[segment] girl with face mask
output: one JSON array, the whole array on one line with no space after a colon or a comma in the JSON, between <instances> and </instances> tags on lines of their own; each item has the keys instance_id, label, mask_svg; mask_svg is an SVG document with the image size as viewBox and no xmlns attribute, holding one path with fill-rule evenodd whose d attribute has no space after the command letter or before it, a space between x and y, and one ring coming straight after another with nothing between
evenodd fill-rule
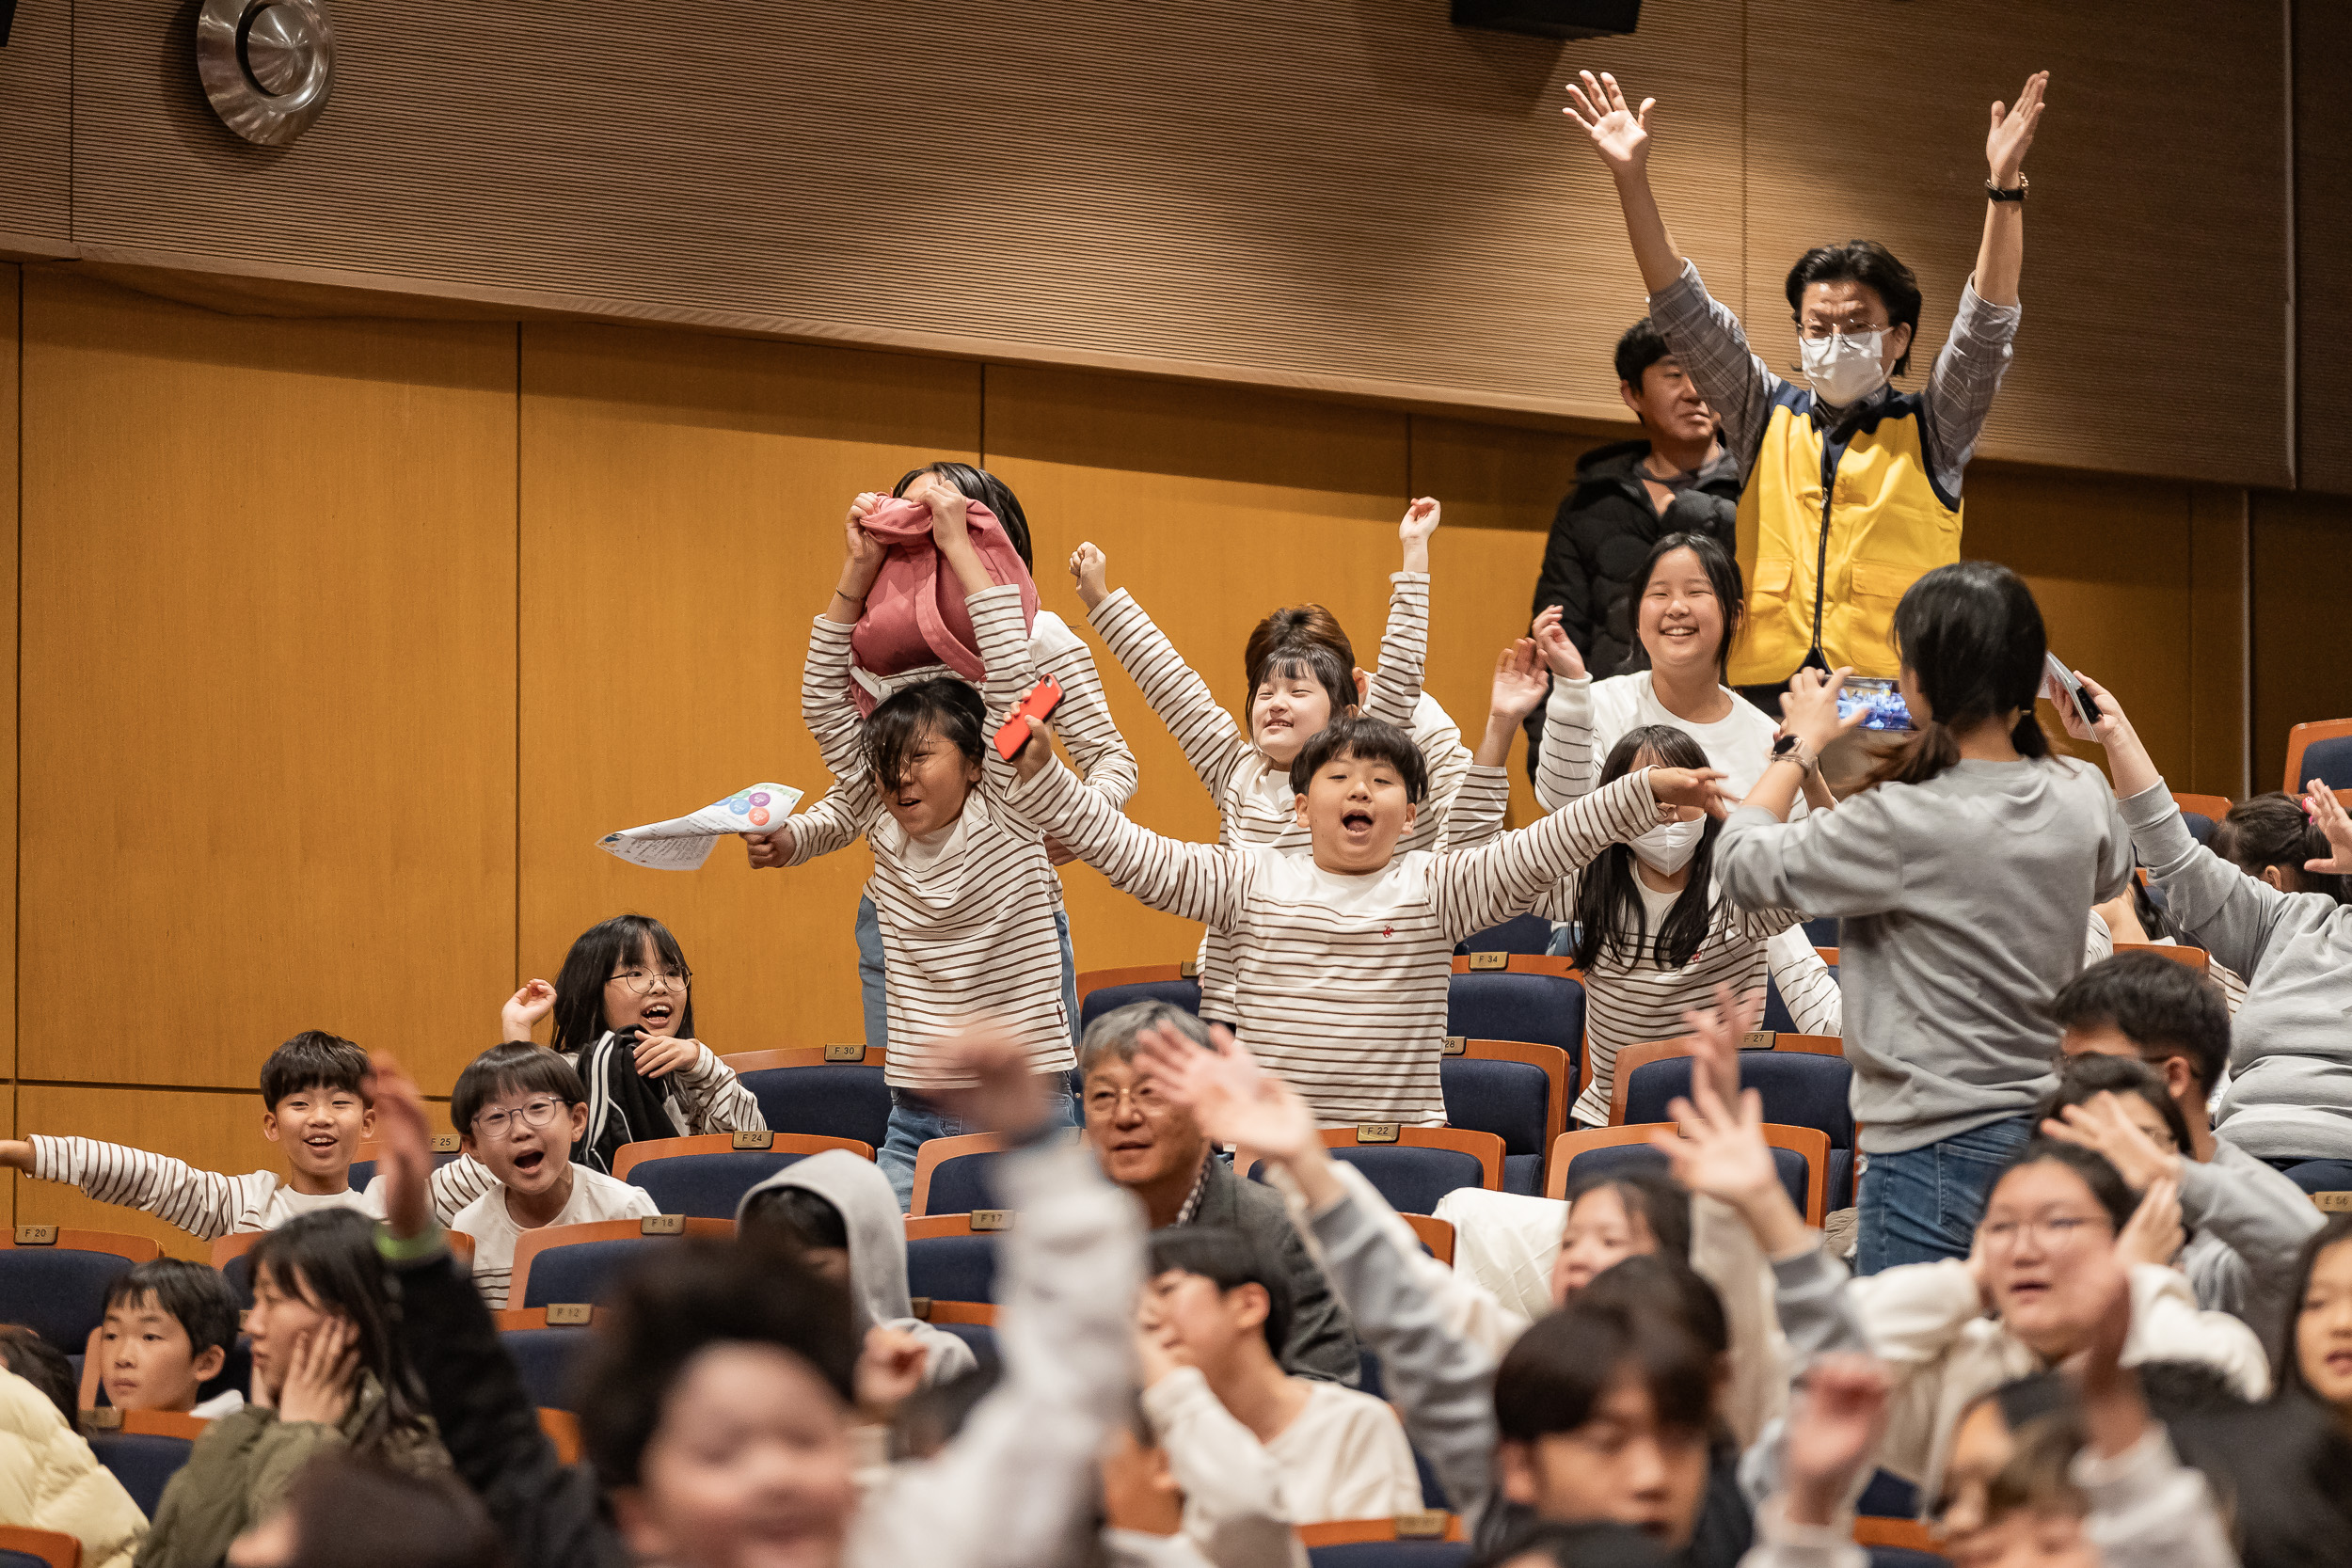
<instances>
[{"instance_id":1,"label":"girl with face mask","mask_svg":"<svg viewBox=\"0 0 2352 1568\"><path fill-rule=\"evenodd\" d=\"M1794 910L1742 910L1719 895L1713 877L1713 849L1721 824L1705 814L1676 809L1675 817L1627 844L1611 845L1577 877L1559 885L1543 914L1575 923L1574 958L1584 976L1588 1006L1586 1046L1592 1075L1570 1114L1582 1124L1600 1125L1609 1121L1615 1056L1627 1046L1682 1035L1685 1012L1707 1006L1721 984L1743 994L1763 987L1769 940L1801 921ZM1697 740L1678 728L1658 725L1634 728L1615 741L1600 775L1603 785L1645 766L1708 767L1710 761Z\"/></svg>"}]
</instances>

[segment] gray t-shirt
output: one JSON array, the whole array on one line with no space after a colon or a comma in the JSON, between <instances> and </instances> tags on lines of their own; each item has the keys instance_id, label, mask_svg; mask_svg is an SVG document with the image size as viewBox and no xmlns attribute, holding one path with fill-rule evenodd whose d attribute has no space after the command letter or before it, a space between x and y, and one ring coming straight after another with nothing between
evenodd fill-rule
<instances>
[{"instance_id":1,"label":"gray t-shirt","mask_svg":"<svg viewBox=\"0 0 2352 1568\"><path fill-rule=\"evenodd\" d=\"M1787 825L1757 807L1734 811L1714 851L1719 887L1748 909L1796 908L1814 917L1839 916L1846 1057L1853 1069L1851 1105L1867 1153L1904 1152L2029 1110L2052 1088L2058 1030L2045 1010L2055 992L2080 971L2091 906L2121 895L2132 875L2131 839L2103 776L2084 763L2050 757L2009 763L1961 761L1923 784L1885 784Z\"/></svg>"}]
</instances>

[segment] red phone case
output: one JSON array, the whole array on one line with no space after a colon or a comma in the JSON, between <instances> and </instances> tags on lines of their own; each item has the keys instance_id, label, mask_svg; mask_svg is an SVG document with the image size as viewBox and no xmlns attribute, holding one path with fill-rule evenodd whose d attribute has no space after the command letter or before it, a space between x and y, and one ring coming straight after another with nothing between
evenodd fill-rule
<instances>
[{"instance_id":1,"label":"red phone case","mask_svg":"<svg viewBox=\"0 0 2352 1568\"><path fill-rule=\"evenodd\" d=\"M1029 731L1025 721L1031 717L1044 721L1054 712L1062 697L1062 689L1055 678L1047 676L1015 707L1008 722L998 731L995 740L996 749L1007 762L1011 762L1029 738Z\"/></svg>"}]
</instances>

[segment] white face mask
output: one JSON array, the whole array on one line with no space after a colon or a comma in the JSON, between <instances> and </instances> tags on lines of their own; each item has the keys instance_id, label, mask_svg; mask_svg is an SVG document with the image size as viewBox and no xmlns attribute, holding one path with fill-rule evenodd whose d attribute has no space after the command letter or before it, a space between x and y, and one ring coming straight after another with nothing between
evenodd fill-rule
<instances>
[{"instance_id":1,"label":"white face mask","mask_svg":"<svg viewBox=\"0 0 2352 1568\"><path fill-rule=\"evenodd\" d=\"M1646 865L1661 875L1674 875L1690 863L1703 835L1705 818L1661 824L1628 842L1634 854Z\"/></svg>"},{"instance_id":2,"label":"white face mask","mask_svg":"<svg viewBox=\"0 0 2352 1568\"><path fill-rule=\"evenodd\" d=\"M1836 333L1826 339L1800 338L1802 367L1819 400L1833 407L1845 407L1872 393L1888 380L1881 358L1886 329L1871 329L1849 335Z\"/></svg>"}]
</instances>

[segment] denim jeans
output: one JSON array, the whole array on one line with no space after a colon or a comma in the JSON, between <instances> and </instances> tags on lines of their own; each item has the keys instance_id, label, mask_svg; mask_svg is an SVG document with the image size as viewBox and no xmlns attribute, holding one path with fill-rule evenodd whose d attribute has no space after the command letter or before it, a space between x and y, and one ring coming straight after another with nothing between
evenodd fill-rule
<instances>
[{"instance_id":1,"label":"denim jeans","mask_svg":"<svg viewBox=\"0 0 2352 1568\"><path fill-rule=\"evenodd\" d=\"M869 896L861 895L855 928L865 1030L864 1043L870 1048L886 1049L888 1033L884 961L878 914ZM1074 958L1066 909L1057 909L1055 915L1060 948L1065 1010L1074 1043L1077 1037L1079 1012L1075 984Z\"/></svg>"},{"instance_id":2,"label":"denim jeans","mask_svg":"<svg viewBox=\"0 0 2352 1568\"><path fill-rule=\"evenodd\" d=\"M1900 1153L1870 1153L1859 1195L1857 1273L1867 1276L1894 1265L1967 1258L1987 1201L1989 1183L2003 1164L2026 1142L2036 1122L2030 1115L2003 1119Z\"/></svg>"},{"instance_id":3,"label":"denim jeans","mask_svg":"<svg viewBox=\"0 0 2352 1568\"><path fill-rule=\"evenodd\" d=\"M932 1139L964 1135L991 1130L944 1115L933 1101L909 1091L894 1089L884 1145L877 1152L877 1163L890 1180L902 1212L911 1206L917 1154L922 1144ZM1078 1122L1076 1099L1065 1089L1057 1096L1049 1118L1055 1125L1074 1126Z\"/></svg>"}]
</instances>

